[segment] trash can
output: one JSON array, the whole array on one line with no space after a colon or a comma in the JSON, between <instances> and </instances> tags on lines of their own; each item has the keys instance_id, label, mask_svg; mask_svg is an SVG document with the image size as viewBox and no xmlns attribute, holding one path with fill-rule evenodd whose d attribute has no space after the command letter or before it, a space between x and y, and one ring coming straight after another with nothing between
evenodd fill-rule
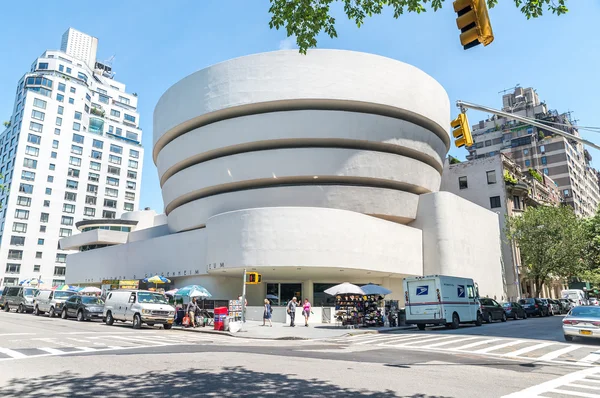
<instances>
[{"instance_id":1,"label":"trash can","mask_svg":"<svg viewBox=\"0 0 600 398\"><path fill-rule=\"evenodd\" d=\"M218 307L214 309L214 330L224 331L224 324L226 319L228 315L228 308L226 307Z\"/></svg>"}]
</instances>

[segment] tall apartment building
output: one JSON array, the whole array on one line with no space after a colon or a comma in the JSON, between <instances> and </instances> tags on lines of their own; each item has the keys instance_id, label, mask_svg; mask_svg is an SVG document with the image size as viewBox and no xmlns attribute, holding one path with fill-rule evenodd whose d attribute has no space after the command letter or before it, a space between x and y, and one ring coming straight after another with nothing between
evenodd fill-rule
<instances>
[{"instance_id":1,"label":"tall apartment building","mask_svg":"<svg viewBox=\"0 0 600 398\"><path fill-rule=\"evenodd\" d=\"M517 300L522 297L535 297L534 285L521 270L521 261L518 246L513 242L508 241L505 231L506 223L508 218L522 213L528 206L557 206L563 201L562 196L556 184L552 179L536 170L524 170L515 162L503 154L495 155L454 164L446 162L442 176L441 190L450 192L492 211L496 212L498 216L501 239L501 249L504 271L505 296L497 299ZM560 280L548 282L543 288L543 292L537 292L542 297L560 297L561 290L565 287Z\"/></svg>"},{"instance_id":2,"label":"tall apartment building","mask_svg":"<svg viewBox=\"0 0 600 398\"><path fill-rule=\"evenodd\" d=\"M71 235L78 221L101 218L112 219L138 208L143 154L136 94L127 93L125 85L114 80L110 65L96 61L97 39L69 28L63 37L62 50L47 50L32 63L30 70L18 81L13 113L0 137L0 172L4 177L5 190L0 196L0 278L2 285L14 285L25 279L38 278L45 287L61 284L64 280L67 251L59 250L58 239Z\"/></svg>"},{"instance_id":3,"label":"tall apartment building","mask_svg":"<svg viewBox=\"0 0 600 398\"><path fill-rule=\"evenodd\" d=\"M494 116L489 119L480 121L477 125L472 126L474 145L469 148L469 160L493 156L498 153L502 153L513 159L520 167L537 169L554 180L564 196L566 203L570 204L578 215L586 217L594 215L600 203L600 192L595 170L590 167L591 156L582 144L558 135L554 135L546 130L516 121L510 121L505 118ZM578 129L571 120L569 113L559 113L548 109L545 103L541 102L534 89L517 87L513 93L503 95L503 111L539 120L575 136L579 136Z\"/></svg>"}]
</instances>

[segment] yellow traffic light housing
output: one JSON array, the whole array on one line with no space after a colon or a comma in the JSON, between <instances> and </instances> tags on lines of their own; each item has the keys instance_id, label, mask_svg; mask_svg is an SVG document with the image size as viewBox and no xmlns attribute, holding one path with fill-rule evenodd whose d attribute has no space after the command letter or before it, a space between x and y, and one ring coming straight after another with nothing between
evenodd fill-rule
<instances>
[{"instance_id":1,"label":"yellow traffic light housing","mask_svg":"<svg viewBox=\"0 0 600 398\"><path fill-rule=\"evenodd\" d=\"M456 0L453 4L454 9L458 16L457 20L457 25L461 32L460 38L461 44L465 50L481 44L485 46L491 43L494 39L493 33L488 13L487 5L485 0Z\"/></svg>"},{"instance_id":2,"label":"yellow traffic light housing","mask_svg":"<svg viewBox=\"0 0 600 398\"><path fill-rule=\"evenodd\" d=\"M456 119L451 122L452 132L453 136L456 138L455 145L459 148L465 146L469 147L473 145L473 140L467 116L465 113L460 113Z\"/></svg>"},{"instance_id":3,"label":"yellow traffic light housing","mask_svg":"<svg viewBox=\"0 0 600 398\"><path fill-rule=\"evenodd\" d=\"M254 272L247 272L246 275L246 279L245 283L249 285L260 284L262 281L262 275L258 273Z\"/></svg>"}]
</instances>

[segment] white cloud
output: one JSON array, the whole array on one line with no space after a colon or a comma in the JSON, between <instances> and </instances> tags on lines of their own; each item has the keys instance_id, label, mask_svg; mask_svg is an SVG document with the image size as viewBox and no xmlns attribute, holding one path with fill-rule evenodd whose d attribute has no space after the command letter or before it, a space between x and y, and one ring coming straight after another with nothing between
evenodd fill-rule
<instances>
[{"instance_id":1,"label":"white cloud","mask_svg":"<svg viewBox=\"0 0 600 398\"><path fill-rule=\"evenodd\" d=\"M289 50L297 48L295 36L292 36L280 41L279 44L279 49L282 50Z\"/></svg>"}]
</instances>

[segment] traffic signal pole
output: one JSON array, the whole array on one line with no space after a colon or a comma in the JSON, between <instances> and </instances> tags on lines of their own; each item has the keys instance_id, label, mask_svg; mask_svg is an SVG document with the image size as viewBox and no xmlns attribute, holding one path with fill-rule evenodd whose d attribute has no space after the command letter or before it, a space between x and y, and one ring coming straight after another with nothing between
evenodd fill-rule
<instances>
[{"instance_id":1,"label":"traffic signal pole","mask_svg":"<svg viewBox=\"0 0 600 398\"><path fill-rule=\"evenodd\" d=\"M600 146L582 138L566 132L539 121L520 116L510 113L498 110L484 106L470 103L459 100L456 103L463 113L467 109L477 110L494 114L505 118L509 120L514 120L529 124L543 129L553 133L589 146L600 151Z\"/></svg>"},{"instance_id":2,"label":"traffic signal pole","mask_svg":"<svg viewBox=\"0 0 600 398\"><path fill-rule=\"evenodd\" d=\"M246 297L246 269L244 269L243 276L243 286L242 297L242 301L241 306L242 304L242 310L241 319L242 321L241 330L243 329L245 321L245 313L246 305L245 307Z\"/></svg>"}]
</instances>

